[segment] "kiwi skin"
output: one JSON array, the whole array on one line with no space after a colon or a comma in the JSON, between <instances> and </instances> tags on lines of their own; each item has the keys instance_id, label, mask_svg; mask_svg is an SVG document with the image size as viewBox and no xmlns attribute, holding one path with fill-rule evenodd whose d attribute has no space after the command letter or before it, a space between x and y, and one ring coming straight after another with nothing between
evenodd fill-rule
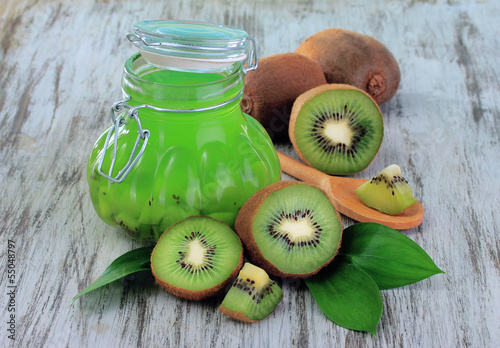
<instances>
[{"instance_id":1,"label":"kiwi skin","mask_svg":"<svg viewBox=\"0 0 500 348\"><path fill-rule=\"evenodd\" d=\"M157 282L162 288L176 296L188 300L199 301L216 295L223 291L236 277L243 264L243 248L241 248L240 260L237 266L226 280L220 283L213 287L205 289L194 291L188 290L174 286L164 281L157 276L154 271L154 267L151 267L153 275ZM183 221L192 218L188 217L170 226L163 234L167 233L172 228ZM207 216L202 216L205 218L211 219L221 223L225 223ZM156 250L152 251L150 262L152 266L152 260L153 254Z\"/></svg>"},{"instance_id":2,"label":"kiwi skin","mask_svg":"<svg viewBox=\"0 0 500 348\"><path fill-rule=\"evenodd\" d=\"M248 257L251 262L265 270L268 274L284 278L306 278L315 274L320 271L323 267L330 263L337 254L341 244L341 239L339 245L332 258L319 267L313 272L305 274L285 273L280 270L265 258L260 252L252 233L252 228L254 217L262 203L266 199L268 195L276 191L292 185L301 185L316 186L296 181L278 181L261 189L247 200L240 210L235 223L235 228L236 232L240 237L248 254ZM337 211L337 215L342 229L342 226L340 217Z\"/></svg>"},{"instance_id":3,"label":"kiwi skin","mask_svg":"<svg viewBox=\"0 0 500 348\"><path fill-rule=\"evenodd\" d=\"M300 111L305 104L313 98L318 95L325 91L332 90L352 90L361 92L368 96L374 103L381 115L380 109L377 104L370 95L363 91L353 86L345 84L325 84L312 89L302 94L298 97L294 103L291 114L290 118L289 133L289 137L292 144L295 150L299 156L305 163L310 164L301 152L299 147L298 147L295 135L296 122ZM364 170L371 162L367 166L359 171ZM376 157L376 153L372 160ZM354 174L353 172L348 174Z\"/></svg>"},{"instance_id":4,"label":"kiwi skin","mask_svg":"<svg viewBox=\"0 0 500 348\"><path fill-rule=\"evenodd\" d=\"M240 104L243 111L259 121L273 139L284 139L287 135L289 118L292 106L296 98L304 92L312 88L326 83L326 79L320 66L306 56L296 53L282 53L259 59L258 69L246 73L244 89L244 95Z\"/></svg>"},{"instance_id":5,"label":"kiwi skin","mask_svg":"<svg viewBox=\"0 0 500 348\"><path fill-rule=\"evenodd\" d=\"M250 323L255 323L261 321L259 320L252 320L247 317L243 312L237 312L231 311L221 306L219 308L222 313L238 321Z\"/></svg>"},{"instance_id":6,"label":"kiwi skin","mask_svg":"<svg viewBox=\"0 0 500 348\"><path fill-rule=\"evenodd\" d=\"M309 37L297 48L296 52L305 55L320 65L328 83L342 83L352 85L366 91L380 105L390 100L397 92L401 78L400 68L392 53L380 42L369 36L342 29L333 28L321 31Z\"/></svg>"}]
</instances>

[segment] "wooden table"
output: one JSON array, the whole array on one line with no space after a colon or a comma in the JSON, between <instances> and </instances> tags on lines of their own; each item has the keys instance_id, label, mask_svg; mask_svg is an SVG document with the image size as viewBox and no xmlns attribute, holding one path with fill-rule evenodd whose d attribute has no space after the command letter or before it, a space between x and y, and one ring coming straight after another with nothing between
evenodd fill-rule
<instances>
[{"instance_id":1,"label":"wooden table","mask_svg":"<svg viewBox=\"0 0 500 348\"><path fill-rule=\"evenodd\" d=\"M0 6L0 159L1 198L0 209L2 313L1 317L0 346L19 347L389 347L500 347L499 166L500 113L499 109L500 3L492 0L464 1L338 1L192 0L186 1L38 0L3 0ZM282 280L285 298L271 317L255 325L234 322L216 310L221 298L196 303L180 300L163 291L146 275L125 278L87 296L70 307L72 297L102 273L112 260L127 251L143 245L101 221L92 208L85 174L87 157L95 139L108 125L108 108L120 95L121 67L135 49L123 38L136 21L153 18L178 18L224 23L242 28L257 39L261 57L295 50L301 41L312 34L328 27L340 27L367 34L386 44L400 63L403 78L397 96L381 107L386 125L384 142L372 166L354 177L369 178L386 165L398 162L427 211L422 226L403 232L426 250L440 268L448 272L409 286L382 292L384 308L376 339L369 334L347 330L330 322L319 309L302 281ZM8 240L15 242L15 342L8 339L9 324L7 276ZM281 150L297 158L290 144L276 145ZM345 227L354 222L343 216Z\"/></svg>"}]
</instances>

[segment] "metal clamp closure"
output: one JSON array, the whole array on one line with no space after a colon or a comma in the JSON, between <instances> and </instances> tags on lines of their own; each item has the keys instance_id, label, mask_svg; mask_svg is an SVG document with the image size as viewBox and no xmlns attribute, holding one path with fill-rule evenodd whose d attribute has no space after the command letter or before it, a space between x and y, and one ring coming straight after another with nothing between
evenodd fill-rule
<instances>
[{"instance_id":1,"label":"metal clamp closure","mask_svg":"<svg viewBox=\"0 0 500 348\"><path fill-rule=\"evenodd\" d=\"M112 183L121 183L127 176L143 154L147 145L150 134L149 130L142 128L138 115L138 109L141 107L131 107L125 103L130 99L128 98L117 102L112 105L110 112L113 124L109 130L105 141L103 151L98 163L98 173L109 180ZM128 161L115 177L112 176L117 156L118 136L118 131L120 126L127 122L122 116L122 111L128 108L128 116L135 119L138 127L138 136L132 150ZM111 137L112 135L114 137L113 150L113 156L108 174L107 174L102 171L102 166L104 161ZM136 153L141 139L143 142L142 146L137 156ZM115 117L115 113L119 113L121 114Z\"/></svg>"},{"instance_id":2,"label":"metal clamp closure","mask_svg":"<svg viewBox=\"0 0 500 348\"><path fill-rule=\"evenodd\" d=\"M252 43L252 47L248 49L248 67L243 69L245 72L257 69L258 65L258 56L257 51L256 40L252 37L247 37L248 43Z\"/></svg>"}]
</instances>

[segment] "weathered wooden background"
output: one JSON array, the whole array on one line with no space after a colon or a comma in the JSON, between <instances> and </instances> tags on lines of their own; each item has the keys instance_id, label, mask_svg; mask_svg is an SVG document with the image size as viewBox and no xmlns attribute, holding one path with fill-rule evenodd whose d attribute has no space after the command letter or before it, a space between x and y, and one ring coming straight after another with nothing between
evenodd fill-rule
<instances>
[{"instance_id":1,"label":"weathered wooden background","mask_svg":"<svg viewBox=\"0 0 500 348\"><path fill-rule=\"evenodd\" d=\"M498 1L300 0L220 0L153 1L73 0L1 0L0 5L0 171L1 189L0 204L1 314L0 346L23 347L384 347L500 347L499 183L500 73L500 5ZM301 41L324 28L339 27L371 35L386 44L401 64L402 82L396 97L382 107L386 126L384 142L377 158L359 177L368 178L390 163L400 164L427 212L422 226L403 232L422 246L446 273L400 289L383 291L384 311L375 337L336 326L324 316L301 281L281 281L286 298L271 317L252 326L230 320L217 310L221 297L195 304L169 295L143 275L119 281L84 297L71 307L71 298L103 272L112 260L123 253L141 245L100 221L91 205L85 176L86 158L97 136L108 126L107 108L120 97L120 80L122 65L135 49L123 38L136 21L155 18L178 18L224 23L243 28L257 39L261 56L294 51ZM8 340L7 245L9 238L16 244L16 341ZM277 146L295 157L290 145ZM343 218L345 227L354 221Z\"/></svg>"}]
</instances>

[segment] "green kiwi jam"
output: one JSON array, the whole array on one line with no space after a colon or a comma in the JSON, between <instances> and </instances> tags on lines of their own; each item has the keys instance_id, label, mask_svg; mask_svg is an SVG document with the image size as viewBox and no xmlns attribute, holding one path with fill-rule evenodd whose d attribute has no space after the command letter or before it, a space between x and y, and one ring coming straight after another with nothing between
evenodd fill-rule
<instances>
[{"instance_id":1,"label":"green kiwi jam","mask_svg":"<svg viewBox=\"0 0 500 348\"><path fill-rule=\"evenodd\" d=\"M156 108L140 108L137 115L141 126L150 132L144 151L122 182L112 182L100 173L105 173L114 178L127 164L138 138L139 126L135 118L129 117L127 109L118 114L123 120L117 128L116 158L114 154L115 136L110 136L104 150L109 129L102 133L94 145L88 161L87 176L92 203L99 217L111 226L119 227L138 240L157 240L166 228L188 216L205 215L225 222L232 227L238 212L245 201L258 190L280 179L281 173L278 157L271 141L264 129L256 120L242 112L240 107L241 93L244 83L244 72L239 61L223 72L191 72L160 69L146 62L138 53L126 61L122 79L122 88L129 107L148 105Z\"/></svg>"}]
</instances>

